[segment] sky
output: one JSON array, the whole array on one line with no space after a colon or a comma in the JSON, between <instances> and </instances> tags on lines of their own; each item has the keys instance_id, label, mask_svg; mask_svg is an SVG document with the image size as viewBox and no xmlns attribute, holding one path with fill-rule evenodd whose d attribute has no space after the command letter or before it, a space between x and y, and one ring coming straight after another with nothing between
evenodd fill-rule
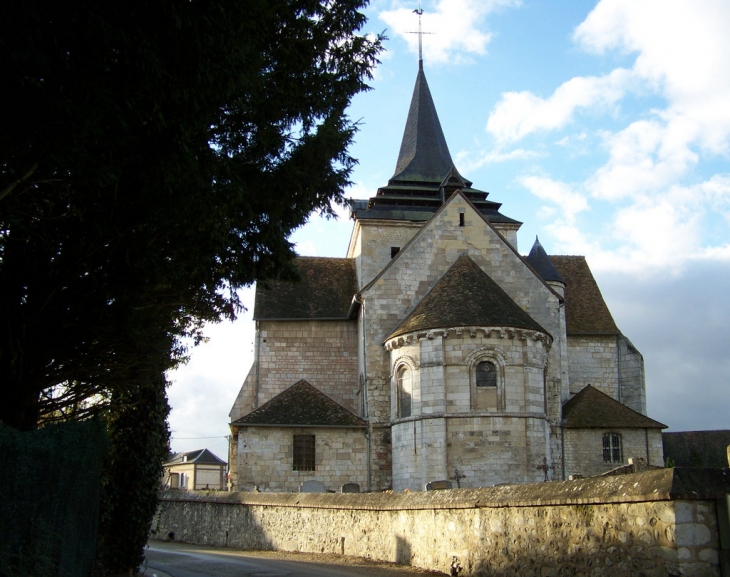
<instances>
[{"instance_id":1,"label":"sky","mask_svg":"<svg viewBox=\"0 0 730 577\"><path fill-rule=\"evenodd\" d=\"M648 415L668 426L668 431L730 429L730 65L730 3L724 0L421 0L424 69L451 155L459 172L502 205L501 212L524 223L518 233L518 250L526 255L537 236L549 254L585 255L618 327L645 356ZM393 175L417 71L418 35L417 1L371 0L365 32L387 34L386 50L371 82L372 91L356 96L348 115L361 126L350 152L358 161L347 197L368 198ZM228 413L253 361L253 288L241 293L248 310L237 321L208 326L209 341L193 350L188 364L169 374L170 425L173 451L207 448L227 460ZM345 257L352 225L347 209L337 207L338 221L314 216L291 237L300 255Z\"/></svg>"}]
</instances>

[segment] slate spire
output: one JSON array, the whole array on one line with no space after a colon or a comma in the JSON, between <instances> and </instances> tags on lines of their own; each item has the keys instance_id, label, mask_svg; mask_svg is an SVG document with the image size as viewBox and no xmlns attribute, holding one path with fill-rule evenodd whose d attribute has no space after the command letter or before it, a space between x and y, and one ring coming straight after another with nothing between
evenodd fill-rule
<instances>
[{"instance_id":1,"label":"slate spire","mask_svg":"<svg viewBox=\"0 0 730 577\"><path fill-rule=\"evenodd\" d=\"M394 181L409 182L430 182L441 183L453 164L424 73L422 63L419 59L419 68L394 175L390 180L391 185Z\"/></svg>"},{"instance_id":2,"label":"slate spire","mask_svg":"<svg viewBox=\"0 0 730 577\"><path fill-rule=\"evenodd\" d=\"M536 235L536 239L530 252L526 259L535 271L541 276L544 281L553 281L565 284L565 281L559 273L555 266L540 243Z\"/></svg>"}]
</instances>

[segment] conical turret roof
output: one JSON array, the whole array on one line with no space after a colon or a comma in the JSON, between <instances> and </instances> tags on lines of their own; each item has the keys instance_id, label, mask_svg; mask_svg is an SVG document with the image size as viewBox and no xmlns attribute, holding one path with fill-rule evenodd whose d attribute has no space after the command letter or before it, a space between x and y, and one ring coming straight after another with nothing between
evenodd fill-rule
<instances>
[{"instance_id":1,"label":"conical turret roof","mask_svg":"<svg viewBox=\"0 0 730 577\"><path fill-rule=\"evenodd\" d=\"M390 180L391 185L396 181L421 182L441 182L453 164L424 72L421 64L419 68L394 175Z\"/></svg>"},{"instance_id":2,"label":"conical turret roof","mask_svg":"<svg viewBox=\"0 0 730 577\"><path fill-rule=\"evenodd\" d=\"M536 239L530 252L526 259L535 271L541 276L544 281L553 281L565 284L565 281L560 274L539 241L536 235Z\"/></svg>"}]
</instances>

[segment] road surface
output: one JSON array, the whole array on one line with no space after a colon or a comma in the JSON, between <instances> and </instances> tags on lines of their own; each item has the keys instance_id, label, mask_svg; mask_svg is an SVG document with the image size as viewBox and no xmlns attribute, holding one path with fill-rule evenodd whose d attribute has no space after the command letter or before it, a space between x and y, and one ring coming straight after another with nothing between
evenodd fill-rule
<instances>
[{"instance_id":1,"label":"road surface","mask_svg":"<svg viewBox=\"0 0 730 577\"><path fill-rule=\"evenodd\" d=\"M152 541L146 551L147 566L145 576L169 577L403 577L417 575L445 575L441 573L429 572L413 568L386 563L373 562L358 558L344 556L289 553L265 551L240 551L232 549L208 547L171 542L162 542Z\"/></svg>"}]
</instances>

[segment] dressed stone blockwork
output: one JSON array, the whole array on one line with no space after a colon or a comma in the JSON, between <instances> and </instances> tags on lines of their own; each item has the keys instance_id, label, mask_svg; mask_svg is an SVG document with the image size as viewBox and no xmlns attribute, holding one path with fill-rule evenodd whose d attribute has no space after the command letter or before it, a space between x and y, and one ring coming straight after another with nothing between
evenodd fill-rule
<instances>
[{"instance_id":1,"label":"dressed stone blockwork","mask_svg":"<svg viewBox=\"0 0 730 577\"><path fill-rule=\"evenodd\" d=\"M231 488L294 491L303 481L320 480L331 490L352 481L366 490L421 490L431 481L451 479L453 486L478 487L600 474L625 464L631 456L645 459L649 466L662 466L661 424L646 416L643 357L615 324L583 256L549 256L537 240L528 257L518 254L516 233L521 223L500 213L500 207L454 168L420 63L395 174L371 199L351 201L353 230L346 258L298 258L301 283L274 282L257 288L254 316L257 327L255 362L231 410Z\"/></svg>"}]
</instances>

